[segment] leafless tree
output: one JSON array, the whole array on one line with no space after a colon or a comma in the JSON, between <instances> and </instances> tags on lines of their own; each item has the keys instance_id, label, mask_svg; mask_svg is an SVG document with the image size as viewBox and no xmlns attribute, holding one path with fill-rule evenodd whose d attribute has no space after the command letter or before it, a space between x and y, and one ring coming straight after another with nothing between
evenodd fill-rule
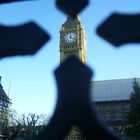
<instances>
[{"instance_id":1,"label":"leafless tree","mask_svg":"<svg viewBox=\"0 0 140 140\"><path fill-rule=\"evenodd\" d=\"M9 140L15 140L16 137L20 137L18 136L25 138L23 139L28 139L33 136L36 135L47 125L48 121L47 116L44 114L38 114L32 113L19 115L15 110L10 110L5 114L3 114L3 119L0 119L3 120L3 127L4 125L6 126L2 128L4 129L2 130ZM6 121L5 118L8 118ZM1 123L2 121L0 122Z\"/></svg>"}]
</instances>

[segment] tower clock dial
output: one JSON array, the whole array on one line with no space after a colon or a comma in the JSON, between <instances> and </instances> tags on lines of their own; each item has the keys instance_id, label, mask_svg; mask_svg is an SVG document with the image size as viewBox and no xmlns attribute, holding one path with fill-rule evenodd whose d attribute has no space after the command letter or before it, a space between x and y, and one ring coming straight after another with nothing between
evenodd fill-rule
<instances>
[{"instance_id":1,"label":"tower clock dial","mask_svg":"<svg viewBox=\"0 0 140 140\"><path fill-rule=\"evenodd\" d=\"M60 52L60 61L61 63L69 57L73 55L74 55L80 60L84 63L86 62L86 35L84 29L80 20L79 16L76 16L75 19L72 18L68 16L66 21L61 25L60 34L60 46L59 44Z\"/></svg>"},{"instance_id":2,"label":"tower clock dial","mask_svg":"<svg viewBox=\"0 0 140 140\"><path fill-rule=\"evenodd\" d=\"M75 32L70 32L68 33L64 36L65 43L66 42L67 43L71 43L75 42L77 37Z\"/></svg>"}]
</instances>

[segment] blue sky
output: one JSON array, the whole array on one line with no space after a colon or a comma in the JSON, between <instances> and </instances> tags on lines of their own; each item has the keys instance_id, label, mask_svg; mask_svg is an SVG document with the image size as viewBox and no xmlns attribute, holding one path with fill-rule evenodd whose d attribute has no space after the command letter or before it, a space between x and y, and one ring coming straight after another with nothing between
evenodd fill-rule
<instances>
[{"instance_id":1,"label":"blue sky","mask_svg":"<svg viewBox=\"0 0 140 140\"><path fill-rule=\"evenodd\" d=\"M57 97L57 91L55 79L53 73L54 69L59 66L59 33L61 25L66 19L66 16L57 9L53 0L38 0L34 1L6 4L0 5L0 24L3 24L13 26L31 21L34 21L38 24L52 36L51 40L43 46L36 55L32 56L19 56L4 58L0 60L0 74L2 77L2 84L6 92L8 92L9 84L11 80L10 92L9 94L12 101L12 108L16 109L19 113L30 112L45 113L49 115L53 112L55 105ZM123 2L120 0L116 1L112 0L108 0L104 1L100 0L91 0L90 5L85 9L81 12L80 16L86 32L87 38L87 64L94 72L92 79L93 80L117 79L126 78L140 77L140 66L138 65L138 61L140 58L139 54L140 50L139 44L127 44L122 46L121 48L117 49L107 42L101 38L96 34L96 27L108 16L113 12L132 13L136 13L140 12L140 1L133 0L123 0Z\"/></svg>"}]
</instances>

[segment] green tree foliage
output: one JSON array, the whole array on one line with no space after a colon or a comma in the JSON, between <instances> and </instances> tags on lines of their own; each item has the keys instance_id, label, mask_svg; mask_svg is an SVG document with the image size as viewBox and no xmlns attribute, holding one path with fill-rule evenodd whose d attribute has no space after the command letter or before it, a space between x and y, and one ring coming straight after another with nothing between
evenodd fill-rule
<instances>
[{"instance_id":1,"label":"green tree foliage","mask_svg":"<svg viewBox=\"0 0 140 140\"><path fill-rule=\"evenodd\" d=\"M136 78L134 78L133 85L133 92L131 92L130 101L130 112L128 114L128 118L129 126L126 132L127 135L129 136L136 137L140 137L140 86L136 80Z\"/></svg>"}]
</instances>

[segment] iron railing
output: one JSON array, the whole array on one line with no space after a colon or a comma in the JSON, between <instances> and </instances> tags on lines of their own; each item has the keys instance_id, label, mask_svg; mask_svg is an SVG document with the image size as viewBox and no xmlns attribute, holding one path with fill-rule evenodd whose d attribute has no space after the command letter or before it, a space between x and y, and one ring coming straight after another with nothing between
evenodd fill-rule
<instances>
[{"instance_id":1,"label":"iron railing","mask_svg":"<svg viewBox=\"0 0 140 140\"><path fill-rule=\"evenodd\" d=\"M122 139L108 128L104 122L98 118L95 111L90 102L89 91L90 83L92 72L87 66L81 63L78 59L74 57L70 57L59 67L56 69L55 74L57 82L58 90L58 99L56 108L53 116L49 124L37 137L33 138L35 140L60 140L65 138L68 131L73 125L78 126L88 140L101 140L105 139L110 140L117 140ZM34 22L30 22L22 26L12 27L0 26L0 45L1 43L0 52L0 58L11 56L20 55L35 54L41 47L45 43L50 39L49 35ZM134 15L126 15L115 13L113 13L110 17L105 20L102 24L98 26L97 31L98 34L116 46L120 46L125 43L134 42L140 42L140 27L139 29L140 21L140 14ZM85 7L89 4L88 0L56 0L57 8L66 14L73 18ZM0 3L16 2L22 0L1 0ZM126 33L127 29L130 31ZM32 30L32 32L28 31Z\"/></svg>"}]
</instances>

